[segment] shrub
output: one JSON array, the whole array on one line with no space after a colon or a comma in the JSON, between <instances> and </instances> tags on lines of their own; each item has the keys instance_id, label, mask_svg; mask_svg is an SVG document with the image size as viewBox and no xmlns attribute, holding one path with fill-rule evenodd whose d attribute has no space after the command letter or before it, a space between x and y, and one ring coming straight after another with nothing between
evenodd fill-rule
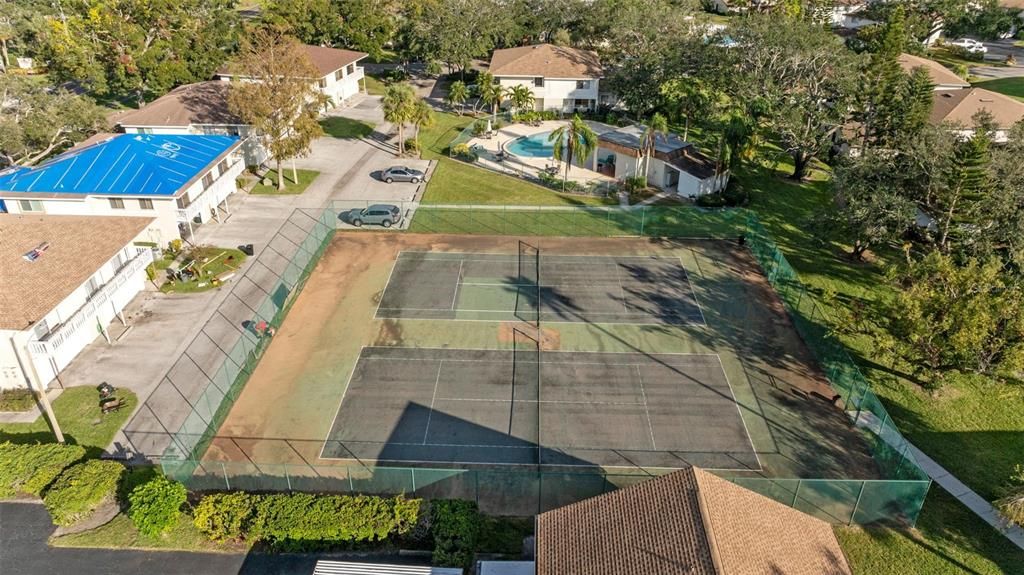
<instances>
[{"instance_id":1,"label":"shrub","mask_svg":"<svg viewBox=\"0 0 1024 575\"><path fill-rule=\"evenodd\" d=\"M317 495L298 493L291 494L251 495L243 493L207 495L194 510L195 526L214 540L243 539L254 541L265 541L282 550L293 551L313 550L329 543L385 540L390 536L408 533L415 526L419 514L420 500L408 500L401 496L394 497Z\"/></svg>"},{"instance_id":2,"label":"shrub","mask_svg":"<svg viewBox=\"0 0 1024 575\"><path fill-rule=\"evenodd\" d=\"M70 525L89 515L104 502L115 497L117 487L124 470L124 466L115 461L89 460L66 469L48 490L44 498L44 503L51 515L55 524L65 526Z\"/></svg>"},{"instance_id":3,"label":"shrub","mask_svg":"<svg viewBox=\"0 0 1024 575\"><path fill-rule=\"evenodd\" d=\"M215 494L204 496L193 511L194 525L214 541L241 540L246 534L255 511L254 505L256 497L243 492Z\"/></svg>"},{"instance_id":4,"label":"shrub","mask_svg":"<svg viewBox=\"0 0 1024 575\"><path fill-rule=\"evenodd\" d=\"M749 193L745 188L734 182L730 182L726 189L722 191L704 195L698 197L696 201L697 205L703 207L715 208L720 207L742 207L748 205L750 201L750 197Z\"/></svg>"},{"instance_id":5,"label":"shrub","mask_svg":"<svg viewBox=\"0 0 1024 575\"><path fill-rule=\"evenodd\" d=\"M480 536L482 518L475 502L460 500L433 500L430 509L434 543L432 563L438 566L467 568L471 566Z\"/></svg>"},{"instance_id":6,"label":"shrub","mask_svg":"<svg viewBox=\"0 0 1024 575\"><path fill-rule=\"evenodd\" d=\"M474 136L481 136L486 132L487 128L487 121L483 119L478 119L473 123L472 132Z\"/></svg>"},{"instance_id":7,"label":"shrub","mask_svg":"<svg viewBox=\"0 0 1024 575\"><path fill-rule=\"evenodd\" d=\"M452 147L451 151L453 155L461 159L472 162L477 159L477 154L465 143L461 143Z\"/></svg>"},{"instance_id":8,"label":"shrub","mask_svg":"<svg viewBox=\"0 0 1024 575\"><path fill-rule=\"evenodd\" d=\"M414 138L407 138L404 143L404 148L406 152L414 152L418 150L418 141Z\"/></svg>"},{"instance_id":9,"label":"shrub","mask_svg":"<svg viewBox=\"0 0 1024 575\"><path fill-rule=\"evenodd\" d=\"M153 479L134 488L128 496L129 507L127 514L139 531L145 535L154 536L164 532L175 523L179 516L181 507L187 499L187 489L179 483L162 476L158 476Z\"/></svg>"},{"instance_id":10,"label":"shrub","mask_svg":"<svg viewBox=\"0 0 1024 575\"><path fill-rule=\"evenodd\" d=\"M36 405L35 401L35 397L32 391L28 389L9 389L0 391L0 411L9 411L18 412L30 410Z\"/></svg>"},{"instance_id":11,"label":"shrub","mask_svg":"<svg viewBox=\"0 0 1024 575\"><path fill-rule=\"evenodd\" d=\"M85 448L76 445L48 444L20 445L8 443L0 443L0 498L10 497L20 492L38 496L48 486L70 465L82 459L85 455Z\"/></svg>"}]
</instances>

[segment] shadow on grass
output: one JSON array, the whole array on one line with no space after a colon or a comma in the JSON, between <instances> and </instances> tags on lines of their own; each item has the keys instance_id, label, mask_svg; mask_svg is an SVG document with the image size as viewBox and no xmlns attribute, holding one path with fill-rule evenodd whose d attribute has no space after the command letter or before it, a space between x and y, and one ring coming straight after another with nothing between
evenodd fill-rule
<instances>
[{"instance_id":1,"label":"shadow on grass","mask_svg":"<svg viewBox=\"0 0 1024 575\"><path fill-rule=\"evenodd\" d=\"M364 138L370 136L374 131L374 127L368 123L344 117L333 116L318 121L327 135L335 138L350 139Z\"/></svg>"}]
</instances>

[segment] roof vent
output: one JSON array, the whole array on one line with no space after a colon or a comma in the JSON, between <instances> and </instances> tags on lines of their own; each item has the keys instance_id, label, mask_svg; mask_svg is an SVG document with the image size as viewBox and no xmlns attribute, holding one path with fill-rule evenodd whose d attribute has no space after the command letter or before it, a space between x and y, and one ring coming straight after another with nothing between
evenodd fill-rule
<instances>
[{"instance_id":1,"label":"roof vent","mask_svg":"<svg viewBox=\"0 0 1024 575\"><path fill-rule=\"evenodd\" d=\"M23 255L24 259L29 262L33 262L40 258L42 255L50 246L48 242L42 242L34 248L28 252Z\"/></svg>"}]
</instances>

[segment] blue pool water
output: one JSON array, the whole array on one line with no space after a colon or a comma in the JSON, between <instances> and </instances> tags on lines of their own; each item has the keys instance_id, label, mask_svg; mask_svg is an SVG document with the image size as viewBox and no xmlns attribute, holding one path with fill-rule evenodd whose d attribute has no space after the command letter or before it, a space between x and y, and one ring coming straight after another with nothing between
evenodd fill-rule
<instances>
[{"instance_id":1,"label":"blue pool water","mask_svg":"<svg viewBox=\"0 0 1024 575\"><path fill-rule=\"evenodd\" d=\"M552 132L549 131L518 138L506 145L506 150L510 153L518 156L538 158L549 158L554 156L554 147L553 143L547 140Z\"/></svg>"}]
</instances>

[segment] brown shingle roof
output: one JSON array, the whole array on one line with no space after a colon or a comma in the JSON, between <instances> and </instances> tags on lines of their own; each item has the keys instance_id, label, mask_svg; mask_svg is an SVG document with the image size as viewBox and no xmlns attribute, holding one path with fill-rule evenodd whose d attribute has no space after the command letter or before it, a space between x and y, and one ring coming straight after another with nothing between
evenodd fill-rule
<instances>
[{"instance_id":1,"label":"brown shingle roof","mask_svg":"<svg viewBox=\"0 0 1024 575\"><path fill-rule=\"evenodd\" d=\"M367 53L349 50L309 45L303 45L311 63L318 71L321 77L326 76L350 64L358 61L368 56ZM224 76L232 75L230 67L226 65L217 70L217 74Z\"/></svg>"},{"instance_id":2,"label":"brown shingle roof","mask_svg":"<svg viewBox=\"0 0 1024 575\"><path fill-rule=\"evenodd\" d=\"M926 70L933 84L945 86L953 86L968 87L971 85L961 78L951 70L936 61L905 53L899 56L898 63L905 72L910 73L914 68L922 67Z\"/></svg>"},{"instance_id":3,"label":"brown shingle roof","mask_svg":"<svg viewBox=\"0 0 1024 575\"><path fill-rule=\"evenodd\" d=\"M492 55L489 71L495 76L534 76L552 78L577 79L602 78L603 71L596 52L546 44L495 50Z\"/></svg>"},{"instance_id":4,"label":"brown shingle roof","mask_svg":"<svg viewBox=\"0 0 1024 575\"><path fill-rule=\"evenodd\" d=\"M536 575L618 575L626 573L649 575L697 575L712 574L743 575L848 575L852 573L829 524L696 468L688 468L627 488L541 514L537 517Z\"/></svg>"},{"instance_id":5,"label":"brown shingle roof","mask_svg":"<svg viewBox=\"0 0 1024 575\"><path fill-rule=\"evenodd\" d=\"M41 319L83 283L121 249L137 237L155 219L139 217L104 217L1 214L0 219L0 329L23 330ZM22 256L46 241L50 246L39 258L30 263Z\"/></svg>"},{"instance_id":6,"label":"brown shingle roof","mask_svg":"<svg viewBox=\"0 0 1024 575\"><path fill-rule=\"evenodd\" d=\"M165 126L186 127L193 124L237 125L241 123L240 119L229 111L228 104L228 95L229 83L222 81L207 81L180 86L176 88L140 109L121 114L114 118L114 122L123 126Z\"/></svg>"},{"instance_id":7,"label":"brown shingle roof","mask_svg":"<svg viewBox=\"0 0 1024 575\"><path fill-rule=\"evenodd\" d=\"M930 121L935 124L946 122L956 123L971 127L973 116L982 110L987 110L992 115L997 127L1006 129L1024 118L1024 103L1006 95L979 88L939 91L934 94Z\"/></svg>"}]
</instances>

